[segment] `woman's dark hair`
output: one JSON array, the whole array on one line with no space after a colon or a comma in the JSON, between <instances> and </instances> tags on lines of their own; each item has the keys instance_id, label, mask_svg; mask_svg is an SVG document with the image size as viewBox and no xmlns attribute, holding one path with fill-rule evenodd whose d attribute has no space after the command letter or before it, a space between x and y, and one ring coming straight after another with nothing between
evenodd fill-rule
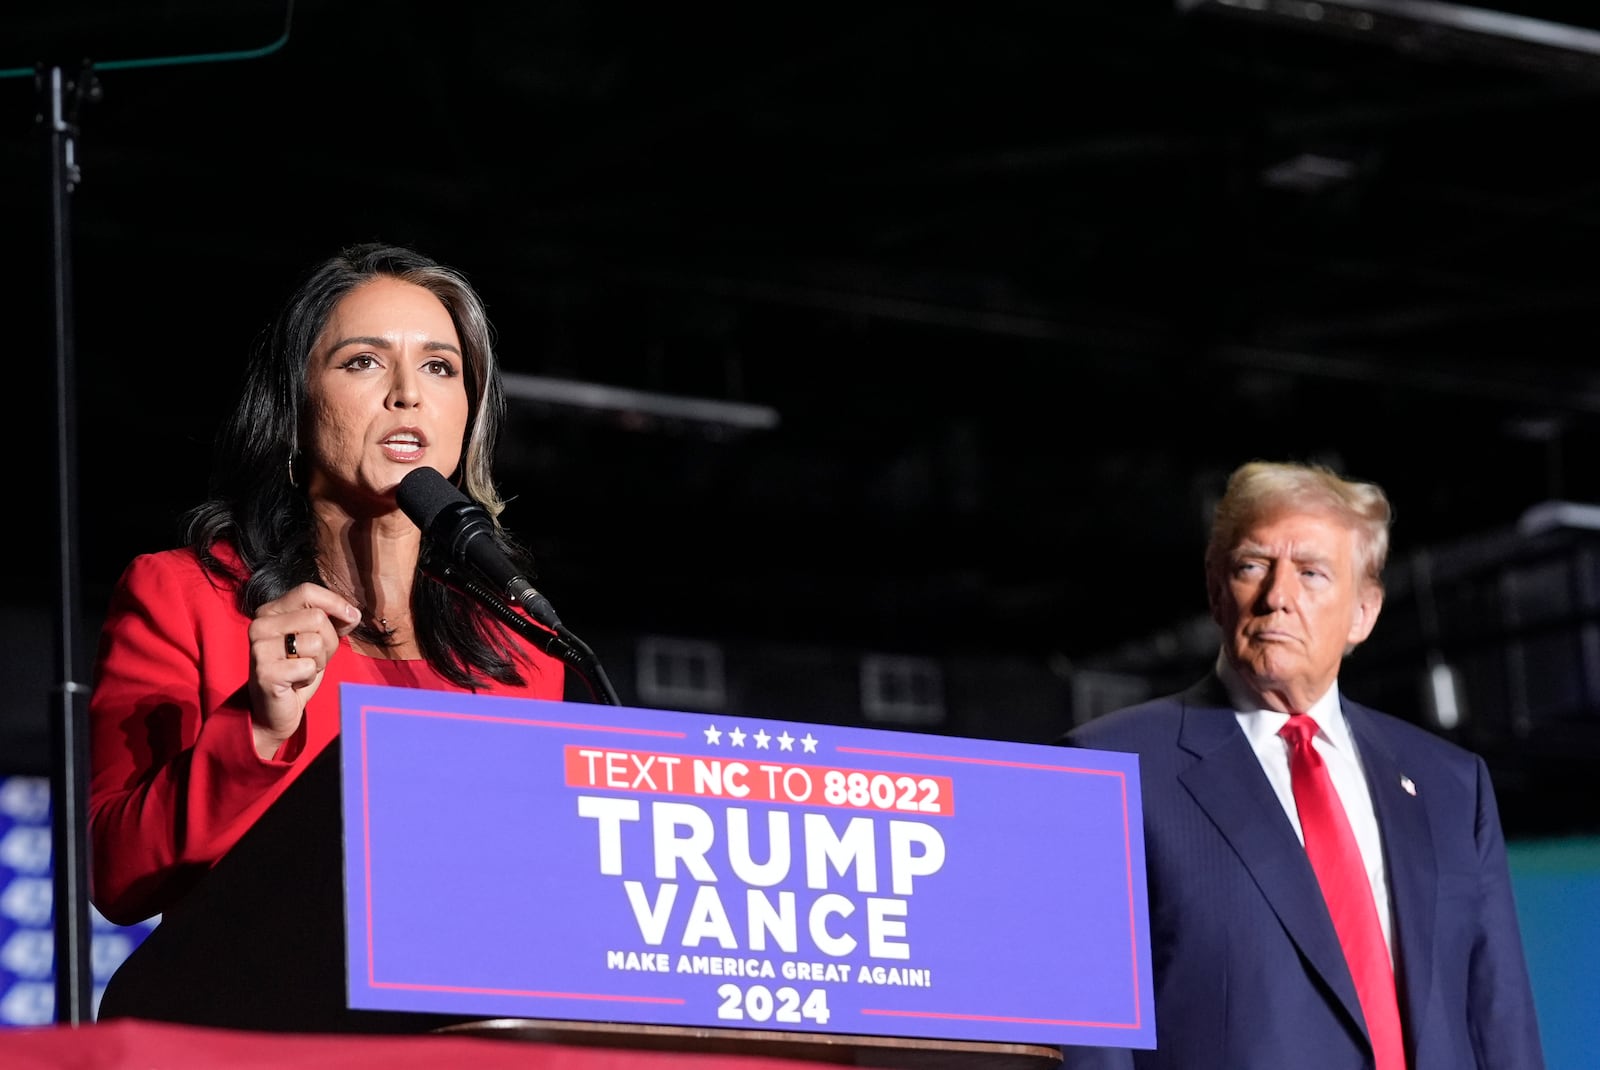
<instances>
[{"instance_id":1,"label":"woman's dark hair","mask_svg":"<svg viewBox=\"0 0 1600 1070\"><path fill-rule=\"evenodd\" d=\"M301 414L306 411L307 360L338 302L358 286L384 276L424 287L448 309L461 343L469 411L460 464L453 481L495 519L505 507L492 482L492 454L504 408L504 397L493 349L492 331L482 302L463 275L407 248L373 243L351 246L311 269L258 340L235 411L220 430L215 448L209 498L184 516L184 538L207 570L235 585L237 605L247 616L302 582L324 582L318 564L313 520L303 483L295 474L301 443ZM523 684L503 631L475 607L418 571L411 606L416 636L427 663L458 687L474 687L485 677L504 683ZM508 554L532 576L528 554L500 529L496 518L496 537ZM386 641L363 608L363 620L355 635L379 645ZM218 543L230 544L239 556L243 571L234 569L214 553Z\"/></svg>"}]
</instances>

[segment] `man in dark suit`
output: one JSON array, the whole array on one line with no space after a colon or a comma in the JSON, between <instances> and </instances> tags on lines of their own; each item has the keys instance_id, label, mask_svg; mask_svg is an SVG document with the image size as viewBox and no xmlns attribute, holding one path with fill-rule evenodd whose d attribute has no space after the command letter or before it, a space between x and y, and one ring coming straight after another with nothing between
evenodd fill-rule
<instances>
[{"instance_id":1,"label":"man in dark suit","mask_svg":"<svg viewBox=\"0 0 1600 1070\"><path fill-rule=\"evenodd\" d=\"M1206 558L1207 593L1222 639L1215 671L1189 691L1096 718L1067 734L1069 745L1140 754L1156 1020L1155 1050L1066 1048L1064 1067L1194 1070L1538 1070L1544 1065L1494 793L1482 759L1421 728L1342 697L1336 680L1343 657L1370 634L1382 607L1390 509L1383 490L1315 466L1254 462L1234 471L1216 512Z\"/></svg>"}]
</instances>

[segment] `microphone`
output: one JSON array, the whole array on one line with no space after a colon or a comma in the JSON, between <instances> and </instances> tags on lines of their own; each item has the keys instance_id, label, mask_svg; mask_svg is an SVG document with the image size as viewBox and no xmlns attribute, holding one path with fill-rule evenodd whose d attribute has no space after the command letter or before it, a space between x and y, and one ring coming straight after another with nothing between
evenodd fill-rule
<instances>
[{"instance_id":1,"label":"microphone","mask_svg":"<svg viewBox=\"0 0 1600 1070\"><path fill-rule=\"evenodd\" d=\"M544 651L576 669L594 696L614 706L621 703L592 649L562 624L549 601L522 575L495 538L495 525L487 510L461 493L437 470L424 466L411 471L396 487L397 504L418 527L429 544L450 564L433 562L423 567L430 576L476 599ZM529 622L465 576L470 572L499 587L512 605L520 605L531 619L555 634L537 635Z\"/></svg>"},{"instance_id":2,"label":"microphone","mask_svg":"<svg viewBox=\"0 0 1600 1070\"><path fill-rule=\"evenodd\" d=\"M494 538L494 522L483 507L467 497L432 467L419 467L404 477L395 490L398 505L423 533L428 542L458 567L470 569L501 590L510 601L523 607L531 617L551 630L566 635L566 630L550 603L518 569Z\"/></svg>"}]
</instances>

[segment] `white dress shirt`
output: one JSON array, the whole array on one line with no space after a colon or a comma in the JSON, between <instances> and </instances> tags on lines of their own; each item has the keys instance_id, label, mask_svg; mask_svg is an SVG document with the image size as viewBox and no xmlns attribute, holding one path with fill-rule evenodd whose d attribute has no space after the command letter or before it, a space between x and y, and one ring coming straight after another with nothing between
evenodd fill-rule
<instances>
[{"instance_id":1,"label":"white dress shirt","mask_svg":"<svg viewBox=\"0 0 1600 1070\"><path fill-rule=\"evenodd\" d=\"M1379 827L1356 745L1341 707L1336 683L1305 711L1319 726L1312 743L1323 759L1348 818L1367 872L1383 934L1393 963L1394 956L1390 900ZM1289 714L1255 707L1248 689L1225 657L1219 657L1217 670L1236 713L1236 717L1294 829L1303 844L1304 837L1293 794L1287 744L1278 734L1289 719Z\"/></svg>"}]
</instances>

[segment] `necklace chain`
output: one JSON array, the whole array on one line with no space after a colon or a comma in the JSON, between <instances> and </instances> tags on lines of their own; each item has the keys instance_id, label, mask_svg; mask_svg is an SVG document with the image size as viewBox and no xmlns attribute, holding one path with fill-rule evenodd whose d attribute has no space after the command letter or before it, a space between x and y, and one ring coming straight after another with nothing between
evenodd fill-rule
<instances>
[{"instance_id":1,"label":"necklace chain","mask_svg":"<svg viewBox=\"0 0 1600 1070\"><path fill-rule=\"evenodd\" d=\"M323 579L326 586L342 595L360 609L364 618L368 617L367 609L362 601L354 597L343 585L324 575ZM386 638L392 637L398 629L392 625L387 617L378 617L377 631Z\"/></svg>"}]
</instances>

